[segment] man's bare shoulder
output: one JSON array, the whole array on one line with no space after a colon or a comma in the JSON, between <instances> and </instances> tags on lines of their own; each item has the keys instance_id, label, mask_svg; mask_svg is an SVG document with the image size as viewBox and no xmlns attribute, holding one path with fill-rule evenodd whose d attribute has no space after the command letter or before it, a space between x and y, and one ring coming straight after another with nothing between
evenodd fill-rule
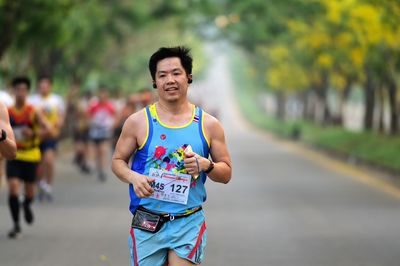
<instances>
[{"instance_id":1,"label":"man's bare shoulder","mask_svg":"<svg viewBox=\"0 0 400 266\"><path fill-rule=\"evenodd\" d=\"M125 126L129 127L133 127L142 126L146 124L146 119L147 119L145 110L144 108L132 114L126 119Z\"/></svg>"},{"instance_id":2,"label":"man's bare shoulder","mask_svg":"<svg viewBox=\"0 0 400 266\"><path fill-rule=\"evenodd\" d=\"M120 138L122 138L122 140L126 140L133 139L135 143L128 146L135 145L138 147L142 144L145 138L147 129L146 122L147 118L145 109L142 109L130 115L126 120L123 127Z\"/></svg>"},{"instance_id":3,"label":"man's bare shoulder","mask_svg":"<svg viewBox=\"0 0 400 266\"><path fill-rule=\"evenodd\" d=\"M215 117L208 113L204 111L204 126L208 127L211 126L211 127L216 126L221 124L219 120Z\"/></svg>"},{"instance_id":4,"label":"man's bare shoulder","mask_svg":"<svg viewBox=\"0 0 400 266\"><path fill-rule=\"evenodd\" d=\"M219 120L210 114L206 112L204 112L204 122L203 120L204 126L204 130L206 131L206 135L212 138L213 136L214 135L222 132L223 134L223 130L222 125Z\"/></svg>"}]
</instances>

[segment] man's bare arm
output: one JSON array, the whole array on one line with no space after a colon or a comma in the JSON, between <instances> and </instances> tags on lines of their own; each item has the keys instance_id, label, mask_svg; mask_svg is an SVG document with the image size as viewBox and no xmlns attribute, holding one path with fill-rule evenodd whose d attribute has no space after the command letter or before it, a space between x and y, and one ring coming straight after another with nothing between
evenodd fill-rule
<instances>
[{"instance_id":1,"label":"man's bare arm","mask_svg":"<svg viewBox=\"0 0 400 266\"><path fill-rule=\"evenodd\" d=\"M43 131L41 133L42 136L54 136L56 133L56 129L49 123L47 119L44 115L42 111L38 109L36 109L35 112L35 117Z\"/></svg>"},{"instance_id":2,"label":"man's bare arm","mask_svg":"<svg viewBox=\"0 0 400 266\"><path fill-rule=\"evenodd\" d=\"M227 147L225 140L225 135L222 126L218 120L211 116L206 114L205 118L209 118L205 122L205 126L209 135L210 147L210 151L211 157L214 162L214 169L207 175L210 179L216 182L225 183L225 184L229 182L231 178L232 172L232 165L230 156ZM208 162L206 170L210 163Z\"/></svg>"},{"instance_id":3,"label":"man's bare arm","mask_svg":"<svg viewBox=\"0 0 400 266\"><path fill-rule=\"evenodd\" d=\"M214 169L207 174L210 179L216 182L224 183L228 183L230 181L232 172L231 160L225 141L224 131L219 121L210 115L205 114L204 126L206 135L208 137L210 144L210 151L211 157L214 163ZM192 152L185 152L185 168L187 169L188 173L195 176L199 174L199 172L204 171L208 169L210 165L210 161L206 158Z\"/></svg>"},{"instance_id":4,"label":"man's bare arm","mask_svg":"<svg viewBox=\"0 0 400 266\"><path fill-rule=\"evenodd\" d=\"M0 154L7 159L10 160L14 159L16 156L17 149L15 139L12 128L9 122L9 118L8 111L6 107L3 103L0 103L0 129L2 129L6 132L7 138L3 141L0 142Z\"/></svg>"},{"instance_id":5,"label":"man's bare arm","mask_svg":"<svg viewBox=\"0 0 400 266\"><path fill-rule=\"evenodd\" d=\"M130 169L128 165L129 159L139 146L138 143L138 136L146 125L146 119L142 111L130 116L125 122L120 136L116 145L112 160L112 170L117 177L123 182L133 184L135 193L139 197L148 197L154 192L150 184L154 179L140 174Z\"/></svg>"}]
</instances>

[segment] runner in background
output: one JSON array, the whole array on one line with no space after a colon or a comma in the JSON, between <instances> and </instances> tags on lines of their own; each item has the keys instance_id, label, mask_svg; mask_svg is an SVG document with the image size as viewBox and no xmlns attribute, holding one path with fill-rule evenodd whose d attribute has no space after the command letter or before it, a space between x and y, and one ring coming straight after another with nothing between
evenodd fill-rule
<instances>
[{"instance_id":1,"label":"runner in background","mask_svg":"<svg viewBox=\"0 0 400 266\"><path fill-rule=\"evenodd\" d=\"M50 136L45 132L41 132L40 135L41 140L40 149L42 153L42 157L38 172L39 178L39 200L45 199L49 201L53 201L53 188L55 169L56 149L61 129L64 123L65 109L64 102L62 97L52 92L52 82L50 76L44 75L39 77L38 82L38 92L30 97L29 97L28 101L42 112L53 128L54 134Z\"/></svg>"},{"instance_id":2,"label":"runner in background","mask_svg":"<svg viewBox=\"0 0 400 266\"><path fill-rule=\"evenodd\" d=\"M75 110L73 120L73 132L74 146L75 152L73 161L82 173L88 174L92 173L88 163L89 139L88 133L89 125L88 116L87 112L89 104L92 98L92 94L91 91L86 91L82 96L78 98L75 104Z\"/></svg>"},{"instance_id":3,"label":"runner in background","mask_svg":"<svg viewBox=\"0 0 400 266\"><path fill-rule=\"evenodd\" d=\"M13 223L13 227L7 236L10 238L18 238L21 236L20 215L21 202L20 201L20 191L21 181L25 186L25 191L22 205L25 221L29 224L34 223L34 217L31 206L34 199L36 175L37 171L37 166L41 159L41 153L39 147L40 140L39 135L40 130L50 136L54 134L53 128L46 120L42 112L36 109L33 105L27 104L27 99L30 87L30 80L25 77L17 77L12 81L15 95L15 105L11 106L8 110L10 117L10 123L14 133L17 146L17 151L16 158L12 160L8 160L6 166L7 177L9 186L9 206Z\"/></svg>"},{"instance_id":4,"label":"runner in background","mask_svg":"<svg viewBox=\"0 0 400 266\"><path fill-rule=\"evenodd\" d=\"M111 146L110 141L112 137L115 117L115 109L112 103L109 99L109 93L106 87L102 86L99 90L98 95L98 99L93 101L89 106L88 110L89 122L89 138L92 145L93 155L95 160L98 179L103 182L107 179L105 170L108 168L110 155L110 148Z\"/></svg>"},{"instance_id":5,"label":"runner in background","mask_svg":"<svg viewBox=\"0 0 400 266\"><path fill-rule=\"evenodd\" d=\"M12 95L10 95L10 93L6 90L0 90L0 102L1 102L6 106L8 107L13 105L14 103L14 99Z\"/></svg>"},{"instance_id":6,"label":"runner in background","mask_svg":"<svg viewBox=\"0 0 400 266\"><path fill-rule=\"evenodd\" d=\"M122 89L118 88L112 90L110 98L110 100L112 103L117 114L124 108L126 101L125 97L124 97Z\"/></svg>"},{"instance_id":7,"label":"runner in background","mask_svg":"<svg viewBox=\"0 0 400 266\"><path fill-rule=\"evenodd\" d=\"M123 125L128 117L132 114L138 109L137 106L139 105L140 101L140 95L139 95L135 93L128 96L125 103L120 112L117 112L114 124L114 131L113 138L112 149L114 149L120 135L121 134Z\"/></svg>"},{"instance_id":8,"label":"runner in background","mask_svg":"<svg viewBox=\"0 0 400 266\"><path fill-rule=\"evenodd\" d=\"M153 91L153 90L147 87L146 88L142 88L138 93L139 93L140 105L138 108L143 108L155 102L156 98L156 96Z\"/></svg>"}]
</instances>

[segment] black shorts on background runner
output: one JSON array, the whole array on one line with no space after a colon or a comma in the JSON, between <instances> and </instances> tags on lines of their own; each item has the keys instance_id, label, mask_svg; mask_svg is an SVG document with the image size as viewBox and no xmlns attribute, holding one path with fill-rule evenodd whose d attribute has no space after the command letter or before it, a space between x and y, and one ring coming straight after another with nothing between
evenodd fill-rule
<instances>
[{"instance_id":1,"label":"black shorts on background runner","mask_svg":"<svg viewBox=\"0 0 400 266\"><path fill-rule=\"evenodd\" d=\"M37 168L38 164L38 163L33 162L29 162L17 160L10 160L12 161L7 161L6 167L6 171L7 179L9 179L13 177L17 177L23 181L32 183L36 181Z\"/></svg>"}]
</instances>

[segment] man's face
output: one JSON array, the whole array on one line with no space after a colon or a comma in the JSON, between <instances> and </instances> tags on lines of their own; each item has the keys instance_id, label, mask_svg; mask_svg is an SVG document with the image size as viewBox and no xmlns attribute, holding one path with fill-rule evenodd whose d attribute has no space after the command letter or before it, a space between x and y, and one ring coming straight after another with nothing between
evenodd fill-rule
<instances>
[{"instance_id":1,"label":"man's face","mask_svg":"<svg viewBox=\"0 0 400 266\"><path fill-rule=\"evenodd\" d=\"M51 90L51 83L49 79L41 79L39 82L38 86L38 90L41 95L45 96L49 94Z\"/></svg>"},{"instance_id":2,"label":"man's face","mask_svg":"<svg viewBox=\"0 0 400 266\"><path fill-rule=\"evenodd\" d=\"M20 103L25 102L26 99L29 93L29 90L27 84L23 83L21 83L14 86L14 93L16 102Z\"/></svg>"},{"instance_id":3,"label":"man's face","mask_svg":"<svg viewBox=\"0 0 400 266\"><path fill-rule=\"evenodd\" d=\"M109 96L109 94L107 90L105 89L101 89L99 92L98 96L100 101L104 102L108 100Z\"/></svg>"},{"instance_id":4,"label":"man's face","mask_svg":"<svg viewBox=\"0 0 400 266\"><path fill-rule=\"evenodd\" d=\"M188 78L189 78L184 69L179 58L177 57L172 57L161 60L157 63L156 80L155 80L157 87L159 98L171 102L177 101L183 97L186 97L188 88Z\"/></svg>"}]
</instances>

